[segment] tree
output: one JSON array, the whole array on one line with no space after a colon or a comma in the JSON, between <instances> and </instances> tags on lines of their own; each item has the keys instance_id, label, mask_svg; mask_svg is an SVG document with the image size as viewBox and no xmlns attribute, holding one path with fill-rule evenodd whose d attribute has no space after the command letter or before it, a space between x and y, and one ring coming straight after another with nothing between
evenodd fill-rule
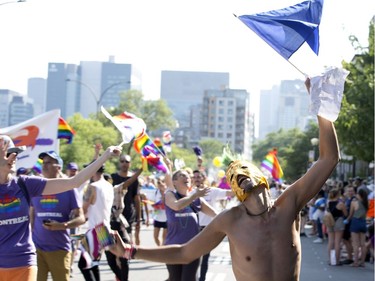
<instances>
[{"instance_id":1,"label":"tree","mask_svg":"<svg viewBox=\"0 0 375 281\"><path fill-rule=\"evenodd\" d=\"M202 148L203 154L203 165L204 167L208 167L212 166L212 160L217 156L221 156L223 151L224 144L221 142L215 139L204 139L199 142L199 146Z\"/></svg>"},{"instance_id":2,"label":"tree","mask_svg":"<svg viewBox=\"0 0 375 281\"><path fill-rule=\"evenodd\" d=\"M98 120L87 119L83 118L81 114L77 113L67 120L69 124L76 132L76 133L71 144L65 144L64 139L60 143L60 154L65 163L75 162L82 168L84 164L91 162L93 160L94 152L94 144L98 142L102 144L104 149L111 145L115 145L120 143L119 135L116 128L112 126L105 126ZM116 158L106 162L106 171L113 172L117 169L115 168Z\"/></svg>"},{"instance_id":3,"label":"tree","mask_svg":"<svg viewBox=\"0 0 375 281\"><path fill-rule=\"evenodd\" d=\"M275 148L278 150L277 156L281 167L284 173L284 180L288 182L292 182L296 180L307 171L309 163L308 162L308 158L309 150L313 149L310 140L318 137L318 128L316 123L311 122L306 132L302 132L298 129L291 129L286 131L281 128L279 131L268 134L264 140L258 142L253 145L253 156L254 164L259 167L261 163L269 151Z\"/></svg>"},{"instance_id":4,"label":"tree","mask_svg":"<svg viewBox=\"0 0 375 281\"><path fill-rule=\"evenodd\" d=\"M169 128L167 129L172 130L176 127L176 122L173 117L173 113L164 100L144 100L144 97L141 91L135 90L131 90L121 93L119 106L118 107L106 109L112 116L121 114L125 111L131 113L144 120L147 125L147 132L149 133L156 130L164 128ZM100 115L100 120L105 124L110 125L111 123L104 115Z\"/></svg>"},{"instance_id":5,"label":"tree","mask_svg":"<svg viewBox=\"0 0 375 281\"><path fill-rule=\"evenodd\" d=\"M350 37L352 44L359 53L354 57L350 63L343 62L344 68L350 71L346 81L344 95L342 103L340 115L336 123L337 132L341 147L345 154L350 155L359 160L370 162L374 160L374 24L370 22L369 43L369 48L362 48L355 36Z\"/></svg>"}]
</instances>

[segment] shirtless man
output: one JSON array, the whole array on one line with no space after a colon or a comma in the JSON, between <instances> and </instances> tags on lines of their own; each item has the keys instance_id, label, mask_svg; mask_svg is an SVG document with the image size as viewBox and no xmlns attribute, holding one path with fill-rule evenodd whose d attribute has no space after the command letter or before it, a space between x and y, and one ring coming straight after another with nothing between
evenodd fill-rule
<instances>
[{"instance_id":1,"label":"shirtless man","mask_svg":"<svg viewBox=\"0 0 375 281\"><path fill-rule=\"evenodd\" d=\"M233 272L238 281L256 281L273 280L284 281L299 280L301 260L300 225L300 211L319 191L339 161L339 150L334 124L318 115L319 131L319 145L320 153L319 158L306 174L289 187L273 202L271 198L267 181L261 172L249 162L237 160L229 165L226 175L233 191L241 203L237 206L223 212L216 216L210 224L201 232L187 243L180 245L172 245L149 249L122 244L121 239L115 237L118 242L112 249L113 252L120 256L129 256L134 258L166 263L187 263L211 251L227 236L229 241ZM309 90L309 79L306 84Z\"/></svg>"}]
</instances>

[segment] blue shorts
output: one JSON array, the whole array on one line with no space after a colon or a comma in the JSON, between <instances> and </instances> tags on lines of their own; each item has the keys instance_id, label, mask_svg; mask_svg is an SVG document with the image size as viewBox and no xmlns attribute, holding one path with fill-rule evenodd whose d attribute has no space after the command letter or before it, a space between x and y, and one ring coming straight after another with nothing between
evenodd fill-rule
<instances>
[{"instance_id":1,"label":"blue shorts","mask_svg":"<svg viewBox=\"0 0 375 281\"><path fill-rule=\"evenodd\" d=\"M367 233L366 220L362 218L355 218L353 217L350 224L350 232L357 233Z\"/></svg>"}]
</instances>

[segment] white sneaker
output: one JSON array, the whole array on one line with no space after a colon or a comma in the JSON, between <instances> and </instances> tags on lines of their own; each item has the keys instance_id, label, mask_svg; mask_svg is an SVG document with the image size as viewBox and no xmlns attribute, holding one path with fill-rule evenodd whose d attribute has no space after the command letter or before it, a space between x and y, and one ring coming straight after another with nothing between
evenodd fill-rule
<instances>
[{"instance_id":1,"label":"white sneaker","mask_svg":"<svg viewBox=\"0 0 375 281\"><path fill-rule=\"evenodd\" d=\"M314 240L313 243L319 243L319 244L323 243L323 239L322 238L318 238Z\"/></svg>"}]
</instances>

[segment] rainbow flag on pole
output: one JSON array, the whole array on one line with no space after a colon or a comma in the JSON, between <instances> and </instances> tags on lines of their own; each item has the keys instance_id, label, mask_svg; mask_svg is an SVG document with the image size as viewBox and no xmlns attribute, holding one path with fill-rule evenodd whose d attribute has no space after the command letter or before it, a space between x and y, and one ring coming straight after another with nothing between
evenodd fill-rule
<instances>
[{"instance_id":1,"label":"rainbow flag on pole","mask_svg":"<svg viewBox=\"0 0 375 281\"><path fill-rule=\"evenodd\" d=\"M274 149L268 153L263 161L262 160L261 167L262 167L271 173L273 179L278 182L282 182L283 172L281 168L278 160L276 156L277 154L277 149Z\"/></svg>"},{"instance_id":2,"label":"rainbow flag on pole","mask_svg":"<svg viewBox=\"0 0 375 281\"><path fill-rule=\"evenodd\" d=\"M158 147L150 138L146 132L144 135L134 140L134 144L133 145L136 152L140 154L142 159L143 169L145 170L149 170L153 168L159 171L166 173L169 170L163 160L164 154Z\"/></svg>"},{"instance_id":3,"label":"rainbow flag on pole","mask_svg":"<svg viewBox=\"0 0 375 281\"><path fill-rule=\"evenodd\" d=\"M65 139L67 140L66 143L69 144L71 143L76 132L73 129L62 117L59 117L58 130L58 139Z\"/></svg>"}]
</instances>

